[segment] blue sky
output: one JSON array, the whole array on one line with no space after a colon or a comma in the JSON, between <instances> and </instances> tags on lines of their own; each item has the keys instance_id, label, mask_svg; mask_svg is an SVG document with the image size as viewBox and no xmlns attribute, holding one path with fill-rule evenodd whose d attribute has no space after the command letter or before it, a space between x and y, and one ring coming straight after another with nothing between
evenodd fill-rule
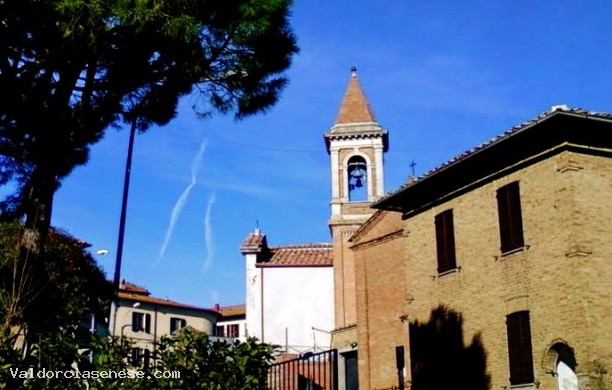
<instances>
[{"instance_id":1,"label":"blue sky","mask_svg":"<svg viewBox=\"0 0 612 390\"><path fill-rule=\"evenodd\" d=\"M612 28L609 23L612 6L608 1L383 1L305 0L294 3L292 22L301 50L288 73L291 83L271 112L239 122L223 116L201 121L190 111L188 99L184 101L178 117L171 124L137 136L127 219L122 278L147 287L154 295L202 306L237 304L245 301L244 261L238 249L243 238L259 224L271 244L328 241L330 187L329 162L322 135L332 126L353 65L357 66L362 85L380 124L390 131L390 149L385 159L386 192L404 183L414 159L417 175L560 103L597 111L612 112ZM92 244L92 250L107 248L111 254L97 258L111 278L113 273L128 132L111 129L103 140L92 148L90 161L67 178L55 199L53 224Z\"/></svg>"}]
</instances>

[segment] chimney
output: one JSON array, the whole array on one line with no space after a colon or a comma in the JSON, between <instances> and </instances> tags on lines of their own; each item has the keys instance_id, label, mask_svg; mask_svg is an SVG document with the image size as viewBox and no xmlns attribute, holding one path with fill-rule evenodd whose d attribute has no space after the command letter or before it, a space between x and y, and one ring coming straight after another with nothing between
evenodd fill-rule
<instances>
[{"instance_id":1,"label":"chimney","mask_svg":"<svg viewBox=\"0 0 612 390\"><path fill-rule=\"evenodd\" d=\"M551 113L557 111L569 111L570 109L570 107L568 105L564 104L561 104L557 105L553 105L550 110Z\"/></svg>"}]
</instances>

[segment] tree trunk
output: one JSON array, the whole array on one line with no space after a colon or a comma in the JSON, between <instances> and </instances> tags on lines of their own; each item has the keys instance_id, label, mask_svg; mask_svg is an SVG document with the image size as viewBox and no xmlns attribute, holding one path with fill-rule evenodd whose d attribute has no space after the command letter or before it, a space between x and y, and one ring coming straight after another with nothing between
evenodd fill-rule
<instances>
[{"instance_id":1,"label":"tree trunk","mask_svg":"<svg viewBox=\"0 0 612 390\"><path fill-rule=\"evenodd\" d=\"M38 254L44 249L44 245L51 225L52 205L55 192L59 187L59 183L53 174L47 172L43 169L37 169L32 176L26 202L25 213L26 218L24 235L22 239L22 245L34 253Z\"/></svg>"},{"instance_id":2,"label":"tree trunk","mask_svg":"<svg viewBox=\"0 0 612 390\"><path fill-rule=\"evenodd\" d=\"M4 282L9 294L5 309L4 318L5 323L11 325L19 323L23 326L22 319L23 311L36 296L46 281L43 273L44 265L39 263L38 258L44 250L44 246L49 232L53 198L55 192L59 186L55 176L39 169L32 175L25 203L25 222L19 238L19 254L15 260L11 279Z\"/></svg>"}]
</instances>

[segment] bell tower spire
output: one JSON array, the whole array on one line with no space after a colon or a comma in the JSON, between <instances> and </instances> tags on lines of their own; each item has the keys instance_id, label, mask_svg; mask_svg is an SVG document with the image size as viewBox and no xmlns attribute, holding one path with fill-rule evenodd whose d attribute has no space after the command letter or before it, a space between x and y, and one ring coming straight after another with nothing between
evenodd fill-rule
<instances>
[{"instance_id":1,"label":"bell tower spire","mask_svg":"<svg viewBox=\"0 0 612 390\"><path fill-rule=\"evenodd\" d=\"M384 195L384 163L383 154L388 150L388 134L378 123L362 88L357 73L357 69L353 65L347 87L343 97L335 123L325 135L327 150L331 157L332 219L342 219L346 217L353 219L357 215L365 214L366 219L371 213L368 206L364 211L364 204L357 207L359 203L371 203Z\"/></svg>"},{"instance_id":2,"label":"bell tower spire","mask_svg":"<svg viewBox=\"0 0 612 390\"><path fill-rule=\"evenodd\" d=\"M332 236L334 256L335 304L336 327L340 328L356 322L354 261L348 240L352 235L373 213L369 205L384 195L384 154L388 148L388 133L378 123L363 90L357 74L357 68L353 66L337 117L331 129L324 135L328 152L330 156L331 178L331 213L329 225Z\"/></svg>"},{"instance_id":3,"label":"bell tower spire","mask_svg":"<svg viewBox=\"0 0 612 390\"><path fill-rule=\"evenodd\" d=\"M372 123L376 122L374 114L366 98L358 78L356 65L351 67L351 74L347 88L341 104L339 112L334 125L356 123Z\"/></svg>"}]
</instances>

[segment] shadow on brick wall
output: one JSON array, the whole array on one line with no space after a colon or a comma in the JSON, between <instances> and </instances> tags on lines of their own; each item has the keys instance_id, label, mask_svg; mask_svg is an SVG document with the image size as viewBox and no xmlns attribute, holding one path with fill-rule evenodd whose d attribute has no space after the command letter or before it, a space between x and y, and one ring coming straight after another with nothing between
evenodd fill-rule
<instances>
[{"instance_id":1,"label":"shadow on brick wall","mask_svg":"<svg viewBox=\"0 0 612 390\"><path fill-rule=\"evenodd\" d=\"M486 371L486 354L480 338L480 332L474 335L469 345L464 345L463 332L463 320L461 314L442 305L432 311L430 319L427 323L410 322L410 346L412 381L411 390L438 390L457 389L486 390L490 388L490 377Z\"/></svg>"}]
</instances>

